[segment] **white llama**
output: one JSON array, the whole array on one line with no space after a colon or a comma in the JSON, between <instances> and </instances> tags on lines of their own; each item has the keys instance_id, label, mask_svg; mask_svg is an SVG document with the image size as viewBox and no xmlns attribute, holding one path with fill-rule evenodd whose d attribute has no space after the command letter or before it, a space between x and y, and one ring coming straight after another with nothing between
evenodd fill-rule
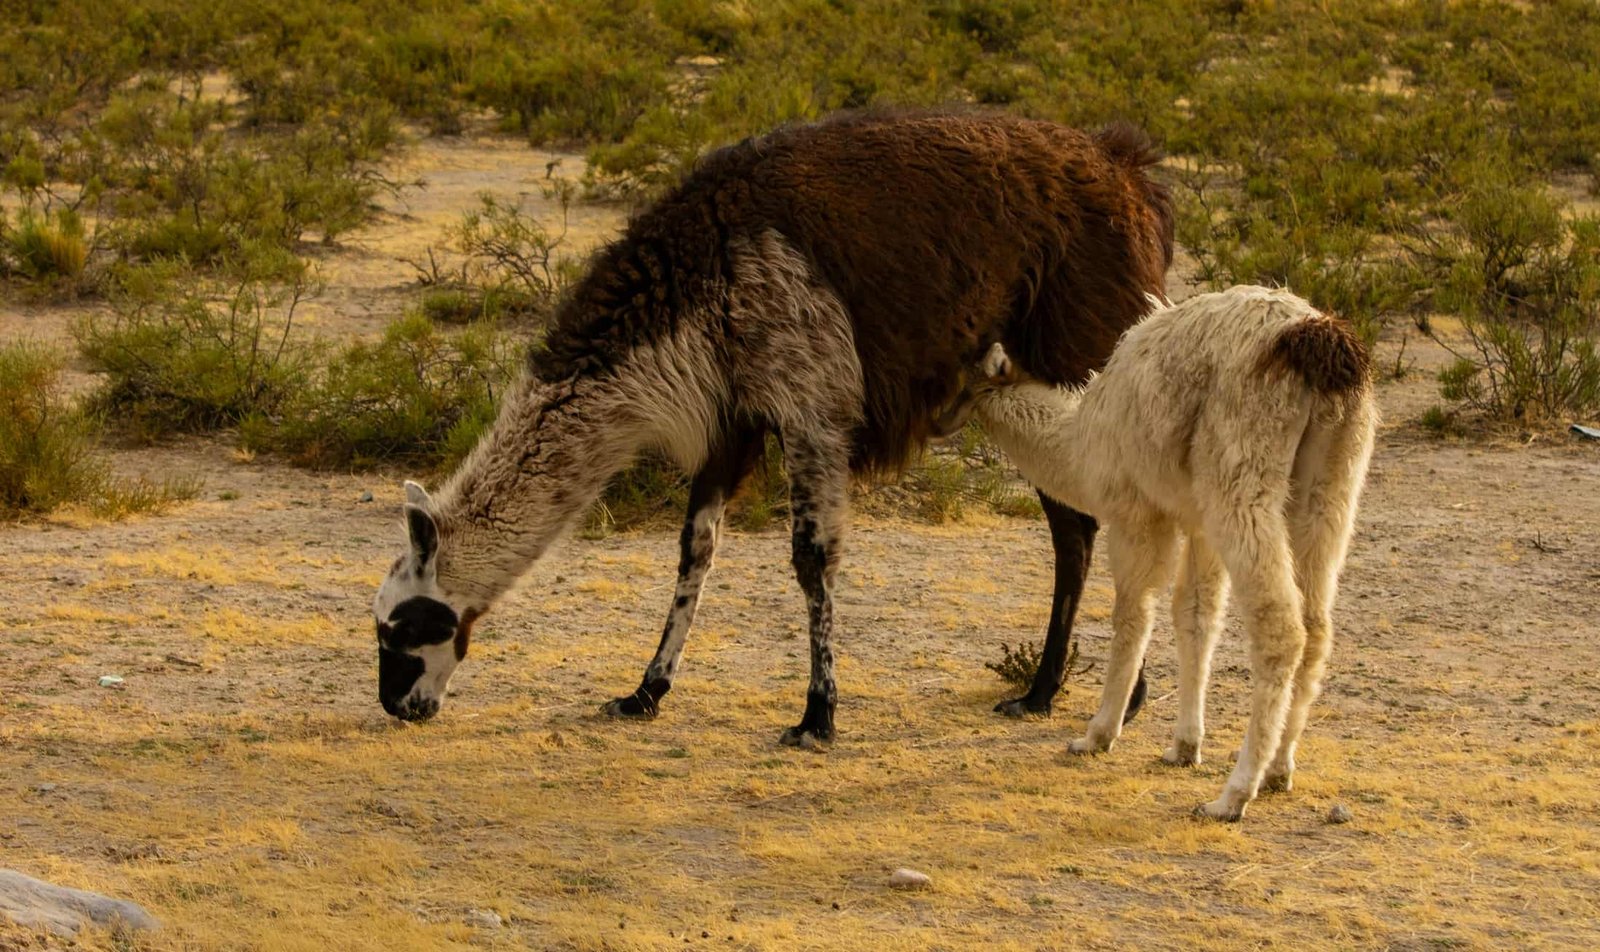
<instances>
[{"instance_id":1,"label":"white llama","mask_svg":"<svg viewBox=\"0 0 1600 952\"><path fill-rule=\"evenodd\" d=\"M1180 681L1175 741L1162 758L1175 766L1200 763L1206 684L1230 577L1238 589L1251 651L1252 715L1237 763L1220 796L1197 811L1214 819L1237 820L1260 789L1290 789L1295 749L1323 675L1331 640L1331 609L1373 443L1377 416L1368 381L1367 353L1346 324L1327 317L1285 290L1237 287L1156 309L1122 338L1104 371L1079 390L1023 379L997 344L984 361L971 408L1028 479L1046 492L1109 526L1108 556L1115 579L1113 631L1102 704L1070 751L1082 754L1109 750L1121 731L1123 714L1148 642L1153 598L1171 579L1179 533L1188 537L1172 598Z\"/></svg>"}]
</instances>

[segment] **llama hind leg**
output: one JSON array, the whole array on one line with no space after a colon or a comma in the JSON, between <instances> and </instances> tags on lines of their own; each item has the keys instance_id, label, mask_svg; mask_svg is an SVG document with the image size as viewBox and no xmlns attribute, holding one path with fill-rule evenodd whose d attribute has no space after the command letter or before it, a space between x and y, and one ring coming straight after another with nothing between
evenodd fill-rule
<instances>
[{"instance_id":1,"label":"llama hind leg","mask_svg":"<svg viewBox=\"0 0 1600 952\"><path fill-rule=\"evenodd\" d=\"M781 734L780 742L788 746L811 747L833 740L837 696L831 640L833 625L832 589L840 555L848 508L848 445L841 434L815 434L794 438L785 433L785 457L791 481L792 562L808 606L811 663L806 708L800 723Z\"/></svg>"},{"instance_id":2,"label":"llama hind leg","mask_svg":"<svg viewBox=\"0 0 1600 952\"><path fill-rule=\"evenodd\" d=\"M1339 564L1342 560L1343 538L1309 528L1296 533L1296 565L1301 587L1302 615L1306 638L1293 686L1283 734L1275 754L1263 777L1261 788L1272 793L1292 790L1296 748L1309 717L1310 708L1319 693L1332 643L1331 611Z\"/></svg>"},{"instance_id":3,"label":"llama hind leg","mask_svg":"<svg viewBox=\"0 0 1600 952\"><path fill-rule=\"evenodd\" d=\"M1250 646L1252 690L1250 721L1235 766L1218 798L1197 808L1198 814L1231 822L1241 818L1248 803L1255 798L1270 760L1276 755L1282 739L1291 696L1291 686L1305 649L1306 634L1301 615L1300 595L1295 582L1287 529L1280 510L1240 508L1210 529L1238 591Z\"/></svg>"},{"instance_id":4,"label":"llama hind leg","mask_svg":"<svg viewBox=\"0 0 1600 952\"><path fill-rule=\"evenodd\" d=\"M1173 745L1164 752L1162 760L1174 766L1192 766L1201 763L1201 749L1204 733L1204 711L1212 656L1221 626L1222 614L1227 595L1228 579L1220 559L1201 534L1191 534L1187 540L1172 598L1172 612L1179 665L1178 710Z\"/></svg>"},{"instance_id":5,"label":"llama hind leg","mask_svg":"<svg viewBox=\"0 0 1600 952\"><path fill-rule=\"evenodd\" d=\"M609 701L601 710L613 716L651 719L657 715L660 701L671 688L694 617L703 583L711 568L725 504L754 466L763 448L764 434L755 430L733 432L711 455L692 481L686 520L680 538L680 559L674 596L656 653L646 669L635 693Z\"/></svg>"},{"instance_id":6,"label":"llama hind leg","mask_svg":"<svg viewBox=\"0 0 1600 952\"><path fill-rule=\"evenodd\" d=\"M1352 407L1349 417L1332 426L1312 430L1296 459L1295 482L1305 490L1292 507L1290 525L1297 577L1301 588L1307 640L1282 741L1262 783L1265 790L1286 791L1292 789L1296 750L1313 702L1318 696L1332 644L1332 610L1339 578L1353 530L1358 500L1370 456L1376 419L1369 404Z\"/></svg>"},{"instance_id":7,"label":"llama hind leg","mask_svg":"<svg viewBox=\"0 0 1600 952\"><path fill-rule=\"evenodd\" d=\"M1075 755L1108 751L1119 736L1129 701L1141 670L1150 633L1154 595L1159 588L1164 587L1170 578L1176 539L1175 528L1166 520L1152 520L1134 525L1118 524L1110 534L1108 556L1115 579L1115 602L1113 610L1113 632L1100 708L1088 723L1085 735L1069 743L1069 751Z\"/></svg>"}]
</instances>

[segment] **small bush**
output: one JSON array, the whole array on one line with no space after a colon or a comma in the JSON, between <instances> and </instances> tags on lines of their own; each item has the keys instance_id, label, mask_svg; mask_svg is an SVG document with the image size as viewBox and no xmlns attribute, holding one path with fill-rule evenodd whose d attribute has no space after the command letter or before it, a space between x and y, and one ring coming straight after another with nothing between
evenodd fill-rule
<instances>
[{"instance_id":1,"label":"small bush","mask_svg":"<svg viewBox=\"0 0 1600 952\"><path fill-rule=\"evenodd\" d=\"M333 356L320 372L275 407L259 409L248 418L240 433L247 447L281 451L300 464L321 467L368 467L386 462L431 470L463 459L494 416L499 396L520 362L518 348L490 325L480 324L448 337L420 313L393 322L377 344L358 343Z\"/></svg>"},{"instance_id":2,"label":"small bush","mask_svg":"<svg viewBox=\"0 0 1600 952\"><path fill-rule=\"evenodd\" d=\"M1041 661L1040 650L1031 642L1018 643L1015 649L1005 643L1001 644L1001 659L996 662L986 662L984 667L996 674L1005 682L1020 690L1026 690L1031 688Z\"/></svg>"},{"instance_id":3,"label":"small bush","mask_svg":"<svg viewBox=\"0 0 1600 952\"><path fill-rule=\"evenodd\" d=\"M469 259L468 274L489 296L498 293L505 301L522 300L529 309L548 307L572 275L554 255L566 237L568 211L574 194L570 183L561 182L547 187L547 197L558 200L562 218L557 232L553 232L523 212L519 206L507 204L487 193L479 194L480 207L466 213L452 235L459 249Z\"/></svg>"},{"instance_id":4,"label":"small bush","mask_svg":"<svg viewBox=\"0 0 1600 952\"><path fill-rule=\"evenodd\" d=\"M75 329L80 351L92 368L107 377L92 402L144 439L176 432L201 432L238 425L247 418L272 414L294 394L305 389L312 353L290 338L295 312L301 303L316 292L316 286L303 267L269 256L243 265L227 284L198 279L175 264L125 270L120 277L121 290L112 318L89 318Z\"/></svg>"},{"instance_id":5,"label":"small bush","mask_svg":"<svg viewBox=\"0 0 1600 952\"><path fill-rule=\"evenodd\" d=\"M547 196L559 200L562 217L559 231L553 232L515 206L486 193L479 195L479 207L464 213L462 220L448 232L449 241L464 258L451 268L443 267L431 247L426 262L410 261L426 291L421 300L422 313L440 323L462 324L473 322L546 318L563 287L573 278L579 265L559 260L555 255L566 233L566 214L574 193L571 184L563 182L547 186Z\"/></svg>"},{"instance_id":6,"label":"small bush","mask_svg":"<svg viewBox=\"0 0 1600 952\"><path fill-rule=\"evenodd\" d=\"M1600 356L1595 347L1600 331L1600 219L1565 219L1558 204L1541 188L1488 177L1472 188L1454 213L1448 229L1417 232L1419 267L1435 284L1434 308L1461 315L1468 345L1462 350L1436 333L1432 336L1454 352L1457 360L1440 373L1441 394L1447 399L1503 420L1534 424L1573 416L1585 419L1600 410Z\"/></svg>"},{"instance_id":7,"label":"small bush","mask_svg":"<svg viewBox=\"0 0 1600 952\"><path fill-rule=\"evenodd\" d=\"M30 280L77 279L83 272L89 254L81 219L70 208L41 213L25 208L20 212L15 227L6 226L0 210L0 273L8 271Z\"/></svg>"},{"instance_id":8,"label":"small bush","mask_svg":"<svg viewBox=\"0 0 1600 952\"><path fill-rule=\"evenodd\" d=\"M112 517L158 509L196 494L198 485L183 481L120 480L111 475L108 465L95 453L96 428L91 420L67 402L61 388L62 361L59 354L25 343L0 345L0 518L48 512L69 504L85 505L100 514Z\"/></svg>"}]
</instances>

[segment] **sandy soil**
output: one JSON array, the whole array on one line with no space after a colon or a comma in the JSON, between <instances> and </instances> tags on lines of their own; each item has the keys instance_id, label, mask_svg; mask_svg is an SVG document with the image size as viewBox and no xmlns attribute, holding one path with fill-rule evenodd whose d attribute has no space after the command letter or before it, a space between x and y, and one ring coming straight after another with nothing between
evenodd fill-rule
<instances>
[{"instance_id":1,"label":"sandy soil","mask_svg":"<svg viewBox=\"0 0 1600 952\"><path fill-rule=\"evenodd\" d=\"M1053 720L1006 721L988 711L1008 690L982 667L1004 643L1039 638L1048 612L1050 547L1043 523L986 519L944 527L857 520L839 599L840 741L824 755L780 749L774 740L804 704L804 615L783 532L731 533L711 579L680 683L654 724L620 723L596 716L601 701L631 688L653 648L672 585L676 539L666 531L569 542L483 623L443 714L427 726L399 727L377 707L369 597L398 544L399 475L326 475L237 458L223 439L117 453L119 469L200 475L202 499L166 515L110 524L74 517L1 528L0 866L138 900L168 924L132 947L213 949L690 948L1592 948L1600 943L1600 649L1593 620L1600 561L1600 449L1550 432L1528 442L1440 443L1408 422L1435 399L1429 371L1444 355L1411 341L1412 373L1380 387L1386 419L1337 614L1336 652L1292 793L1261 800L1238 827L1197 823L1187 812L1219 788L1246 720L1247 661L1233 626L1219 651L1207 762L1191 772L1158 766L1173 716L1174 655L1164 614L1151 647L1152 702L1108 757L1068 759L1064 745L1095 705L1097 667L1073 678ZM432 182L324 262L336 286L323 326L370 333L407 277L392 259L417 252L483 188L536 192L545 159L515 145L429 142L402 169ZM1081 617L1086 661L1103 659L1111 594L1100 565ZM904 893L887 885L899 865L928 872L932 888ZM582 209L586 241L616 226L615 211ZM11 311L0 334L65 314ZM1335 803L1354 812L1346 826L1324 821ZM0 949L34 941L0 930ZM1383 342L1379 362L1393 363L1398 339Z\"/></svg>"}]
</instances>

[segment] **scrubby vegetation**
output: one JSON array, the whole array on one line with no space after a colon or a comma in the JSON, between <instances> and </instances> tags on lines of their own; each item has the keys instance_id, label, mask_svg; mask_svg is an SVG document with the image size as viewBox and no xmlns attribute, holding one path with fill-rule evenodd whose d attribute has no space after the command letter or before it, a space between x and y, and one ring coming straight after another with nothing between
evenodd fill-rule
<instances>
[{"instance_id":1,"label":"scrubby vegetation","mask_svg":"<svg viewBox=\"0 0 1600 952\"><path fill-rule=\"evenodd\" d=\"M0 344L0 520L27 514L46 513L70 504L82 505L99 515L116 516L155 510L194 494L198 486L183 480L118 479L95 451L96 426L93 420L69 404L63 393L61 355L32 344Z\"/></svg>"},{"instance_id":2,"label":"scrubby vegetation","mask_svg":"<svg viewBox=\"0 0 1600 952\"><path fill-rule=\"evenodd\" d=\"M313 465L438 464L460 453L568 274L556 262L563 224L533 220L503 197L487 196L443 242L455 263L420 262L417 307L377 343L317 348L291 325L311 243L333 244L366 221L380 193L404 187L378 170L406 135L451 134L487 123L537 144L588 149L584 194L647 200L711 147L785 122L870 104L975 103L1087 126L1125 117L1146 126L1173 154L1164 172L1180 200L1179 238L1209 283L1283 282L1376 335L1385 321L1450 316L1466 331L1445 341L1461 358L1442 374L1439 419L1466 430L1493 419L1528 425L1599 414L1600 224L1571 214L1573 188L1600 191L1600 9L1591 2L1308 0L938 0L935 4L622 0L442 5L424 0L191 4L168 0L110 0L94 5L23 2L0 28L0 285L15 295L105 297L116 313L84 329L83 353L110 381L97 399L118 426L147 434L238 426L247 441ZM932 459L911 478L926 517L955 518L967 502L1028 508L969 448ZM640 472L614 496L608 524L633 495L665 492L664 479Z\"/></svg>"}]
</instances>

